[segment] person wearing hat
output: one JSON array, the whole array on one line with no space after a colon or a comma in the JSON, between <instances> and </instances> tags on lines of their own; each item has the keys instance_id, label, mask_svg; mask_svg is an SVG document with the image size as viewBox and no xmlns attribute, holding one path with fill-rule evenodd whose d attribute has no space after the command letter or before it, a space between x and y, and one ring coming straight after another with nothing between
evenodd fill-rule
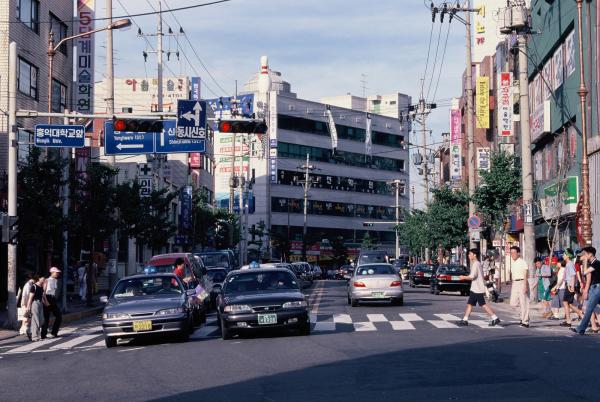
<instances>
[{"instance_id":1,"label":"person wearing hat","mask_svg":"<svg viewBox=\"0 0 600 402\"><path fill-rule=\"evenodd\" d=\"M51 267L50 272L50 277L45 281L44 290L48 304L44 306L44 324L42 325L41 334L42 339L46 338L48 334L48 330L50 314L54 315L54 320L51 332L50 333L50 337L57 337L60 326L62 322L62 313L58 305L58 278L61 271L56 267Z\"/></svg>"}]
</instances>

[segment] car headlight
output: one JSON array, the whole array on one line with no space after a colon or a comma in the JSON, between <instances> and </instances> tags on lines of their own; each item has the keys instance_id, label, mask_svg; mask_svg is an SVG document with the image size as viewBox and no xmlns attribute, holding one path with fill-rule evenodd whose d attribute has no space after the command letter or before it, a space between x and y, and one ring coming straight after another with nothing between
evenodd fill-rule
<instances>
[{"instance_id":1,"label":"car headlight","mask_svg":"<svg viewBox=\"0 0 600 402\"><path fill-rule=\"evenodd\" d=\"M224 312L233 313L251 312L251 307L248 305L237 305L233 304L235 305L229 305L224 307Z\"/></svg>"},{"instance_id":2,"label":"car headlight","mask_svg":"<svg viewBox=\"0 0 600 402\"><path fill-rule=\"evenodd\" d=\"M282 306L284 309L291 308L296 308L307 307L308 305L306 301L290 301L292 302L287 302L282 305Z\"/></svg>"},{"instance_id":3,"label":"car headlight","mask_svg":"<svg viewBox=\"0 0 600 402\"><path fill-rule=\"evenodd\" d=\"M179 308L177 308L163 309L156 312L155 315L161 316L168 315L173 315L180 314L185 312L185 309L181 307Z\"/></svg>"},{"instance_id":4,"label":"car headlight","mask_svg":"<svg viewBox=\"0 0 600 402\"><path fill-rule=\"evenodd\" d=\"M130 318L130 315L125 313L104 313L102 316L103 319L125 319Z\"/></svg>"}]
</instances>

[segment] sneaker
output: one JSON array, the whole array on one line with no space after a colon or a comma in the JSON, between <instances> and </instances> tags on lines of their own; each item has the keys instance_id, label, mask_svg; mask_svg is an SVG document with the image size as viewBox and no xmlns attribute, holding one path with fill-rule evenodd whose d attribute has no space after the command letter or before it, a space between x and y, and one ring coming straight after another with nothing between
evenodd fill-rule
<instances>
[{"instance_id":1,"label":"sneaker","mask_svg":"<svg viewBox=\"0 0 600 402\"><path fill-rule=\"evenodd\" d=\"M576 328L572 327L571 326L570 330L575 333L579 335L584 335L584 333L583 332L579 332Z\"/></svg>"},{"instance_id":2,"label":"sneaker","mask_svg":"<svg viewBox=\"0 0 600 402\"><path fill-rule=\"evenodd\" d=\"M58 336L54 334L48 334L48 336L46 337L51 338L55 338Z\"/></svg>"},{"instance_id":3,"label":"sneaker","mask_svg":"<svg viewBox=\"0 0 600 402\"><path fill-rule=\"evenodd\" d=\"M561 322L560 325L562 327L571 327L571 324L566 322Z\"/></svg>"},{"instance_id":4,"label":"sneaker","mask_svg":"<svg viewBox=\"0 0 600 402\"><path fill-rule=\"evenodd\" d=\"M462 320L458 322L457 325L460 326L468 326L468 321Z\"/></svg>"},{"instance_id":5,"label":"sneaker","mask_svg":"<svg viewBox=\"0 0 600 402\"><path fill-rule=\"evenodd\" d=\"M520 326L525 328L529 328L530 327L529 323L521 323Z\"/></svg>"},{"instance_id":6,"label":"sneaker","mask_svg":"<svg viewBox=\"0 0 600 402\"><path fill-rule=\"evenodd\" d=\"M551 320L560 320L560 318L556 317L552 315L552 316L547 319Z\"/></svg>"},{"instance_id":7,"label":"sneaker","mask_svg":"<svg viewBox=\"0 0 600 402\"><path fill-rule=\"evenodd\" d=\"M501 321L499 318L497 318L493 320L487 325L491 327L494 326L498 325Z\"/></svg>"}]
</instances>

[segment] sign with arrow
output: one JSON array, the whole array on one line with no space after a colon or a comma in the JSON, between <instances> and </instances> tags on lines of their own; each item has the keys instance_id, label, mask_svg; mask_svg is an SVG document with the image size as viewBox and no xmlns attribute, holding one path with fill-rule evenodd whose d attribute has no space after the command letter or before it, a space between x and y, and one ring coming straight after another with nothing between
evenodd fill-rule
<instances>
[{"instance_id":1,"label":"sign with arrow","mask_svg":"<svg viewBox=\"0 0 600 402\"><path fill-rule=\"evenodd\" d=\"M105 155L112 155L135 154L143 154L154 153L154 141L155 133L135 132L124 132L114 131L113 122L111 121L105 121Z\"/></svg>"},{"instance_id":2,"label":"sign with arrow","mask_svg":"<svg viewBox=\"0 0 600 402\"><path fill-rule=\"evenodd\" d=\"M177 109L177 128L175 133L177 138L182 139L206 139L206 124L207 120L206 113L206 101L190 100L178 100Z\"/></svg>"},{"instance_id":3,"label":"sign with arrow","mask_svg":"<svg viewBox=\"0 0 600 402\"><path fill-rule=\"evenodd\" d=\"M205 153L205 141L204 136L202 139L183 137L185 138L178 137L176 134L177 129L175 120L165 120L163 123L163 131L160 133L156 133L155 153Z\"/></svg>"}]
</instances>

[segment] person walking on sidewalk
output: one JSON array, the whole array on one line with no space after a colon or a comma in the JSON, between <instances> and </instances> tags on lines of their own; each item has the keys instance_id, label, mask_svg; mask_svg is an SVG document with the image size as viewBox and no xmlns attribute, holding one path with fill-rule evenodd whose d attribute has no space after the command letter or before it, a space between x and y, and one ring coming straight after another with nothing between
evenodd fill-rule
<instances>
[{"instance_id":1,"label":"person walking on sidewalk","mask_svg":"<svg viewBox=\"0 0 600 402\"><path fill-rule=\"evenodd\" d=\"M584 317L576 328L571 328L572 331L583 336L590 322L592 315L595 311L596 307L600 302L600 261L596 259L596 248L589 246L582 249L580 254L583 262L587 262L588 269L585 271L586 281L583 291L583 299L587 301Z\"/></svg>"},{"instance_id":2,"label":"person walking on sidewalk","mask_svg":"<svg viewBox=\"0 0 600 402\"><path fill-rule=\"evenodd\" d=\"M551 269L548 265L544 264L540 257L536 257L534 260L534 264L536 269L536 273L538 277L538 297L543 308L542 316L545 318L549 318L552 314L550 307L550 302L551 298L550 293L550 278L552 273Z\"/></svg>"},{"instance_id":3,"label":"person walking on sidewalk","mask_svg":"<svg viewBox=\"0 0 600 402\"><path fill-rule=\"evenodd\" d=\"M48 329L50 316L51 312L54 317L54 321L50 335L52 337L57 337L60 326L62 322L62 313L58 305L57 291L58 289L58 277L61 272L58 268L52 267L50 270L50 277L45 282L45 292L48 305L44 307L44 323L41 330L41 335L42 339L45 339L48 333Z\"/></svg>"},{"instance_id":4,"label":"person walking on sidewalk","mask_svg":"<svg viewBox=\"0 0 600 402\"><path fill-rule=\"evenodd\" d=\"M482 307L491 318L489 326L494 326L500 323L500 319L496 315L492 309L485 303L485 292L486 288L483 278L483 273L481 264L478 259L479 257L479 250L475 249L471 249L468 254L468 256L470 263L470 275L461 275L460 280L471 280L470 294L464 316L464 318L457 324L460 326L468 326L468 320L474 306L478 304Z\"/></svg>"},{"instance_id":5,"label":"person walking on sidewalk","mask_svg":"<svg viewBox=\"0 0 600 402\"><path fill-rule=\"evenodd\" d=\"M510 304L514 307L519 306L520 310L520 324L522 327L529 328L530 321L529 308L530 310L528 279L528 273L529 269L527 263L520 257L520 248L517 246L512 246L510 250L511 258L513 260L512 267L512 275L513 279L511 293Z\"/></svg>"},{"instance_id":6,"label":"person walking on sidewalk","mask_svg":"<svg viewBox=\"0 0 600 402\"><path fill-rule=\"evenodd\" d=\"M565 314L565 321L559 324L564 327L571 327L571 310L577 314L580 319L583 318L583 312L576 306L575 301L577 278L576 270L573 262L574 254L572 249L567 249L564 254L562 263L564 267L564 284L565 286L562 301Z\"/></svg>"},{"instance_id":7,"label":"person walking on sidewalk","mask_svg":"<svg viewBox=\"0 0 600 402\"><path fill-rule=\"evenodd\" d=\"M34 282L30 288L26 312L31 320L30 332L32 341L39 341L41 338L41 328L44 322L43 308L47 303L43 288L44 286L44 278L36 275L33 278Z\"/></svg>"}]
</instances>

